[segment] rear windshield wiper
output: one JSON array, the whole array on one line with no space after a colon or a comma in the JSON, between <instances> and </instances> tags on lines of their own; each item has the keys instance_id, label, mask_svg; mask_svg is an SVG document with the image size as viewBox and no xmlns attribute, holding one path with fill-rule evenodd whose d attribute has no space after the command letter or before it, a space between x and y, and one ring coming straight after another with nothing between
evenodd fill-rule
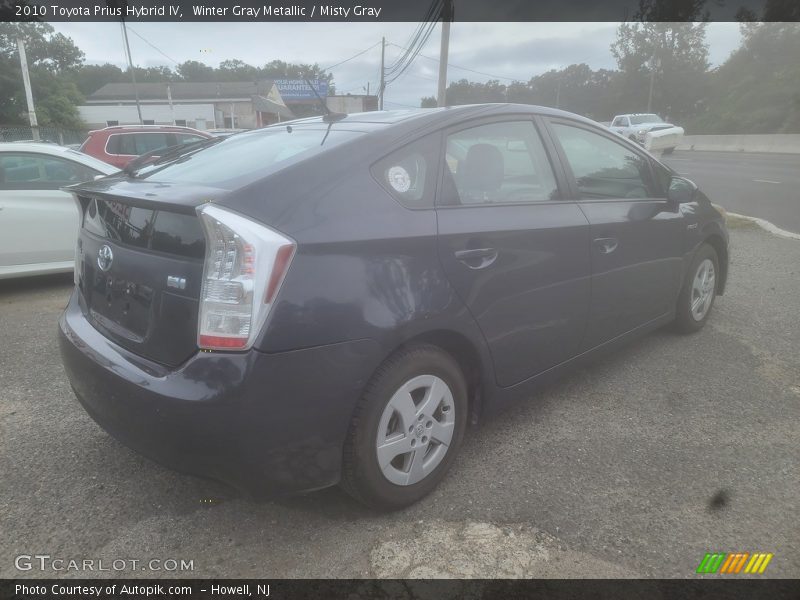
<instances>
[{"instance_id":1,"label":"rear windshield wiper","mask_svg":"<svg viewBox=\"0 0 800 600\"><path fill-rule=\"evenodd\" d=\"M194 142L166 147L157 149L144 154L134 159L125 166L121 171L130 177L136 177L139 171L146 166L153 166L165 163L192 152L211 146L224 140L226 137L212 137Z\"/></svg>"}]
</instances>

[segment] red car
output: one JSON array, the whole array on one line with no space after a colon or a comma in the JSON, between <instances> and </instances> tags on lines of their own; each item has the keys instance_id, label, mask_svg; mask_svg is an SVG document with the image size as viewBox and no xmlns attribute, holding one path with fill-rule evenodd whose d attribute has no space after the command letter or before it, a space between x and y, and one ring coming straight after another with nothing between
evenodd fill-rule
<instances>
[{"instance_id":1,"label":"red car","mask_svg":"<svg viewBox=\"0 0 800 600\"><path fill-rule=\"evenodd\" d=\"M79 150L84 153L121 168L138 156L158 149L185 143L190 143L213 137L209 133L191 128L178 126L144 125L133 125L131 126L113 126L91 131Z\"/></svg>"}]
</instances>

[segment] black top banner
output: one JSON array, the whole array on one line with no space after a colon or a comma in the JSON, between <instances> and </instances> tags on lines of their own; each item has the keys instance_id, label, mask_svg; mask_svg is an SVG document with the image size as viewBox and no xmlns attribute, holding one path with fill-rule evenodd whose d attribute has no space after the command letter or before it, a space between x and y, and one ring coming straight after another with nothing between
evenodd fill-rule
<instances>
[{"instance_id":1,"label":"black top banner","mask_svg":"<svg viewBox=\"0 0 800 600\"><path fill-rule=\"evenodd\" d=\"M726 21L747 20L770 21L800 21L800 1L796 0L430 0L368 0L317 2L313 0L288 0L277 2L266 0L0 0L0 21L116 21L122 19L133 22L162 21L229 22L383 22L424 21L429 14L450 15L450 20L466 22L513 22L660 21Z\"/></svg>"}]
</instances>

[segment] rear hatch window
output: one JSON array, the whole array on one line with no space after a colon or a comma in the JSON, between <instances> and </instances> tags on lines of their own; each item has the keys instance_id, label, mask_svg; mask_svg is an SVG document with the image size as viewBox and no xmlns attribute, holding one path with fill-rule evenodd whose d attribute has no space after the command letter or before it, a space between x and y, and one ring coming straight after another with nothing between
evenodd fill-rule
<instances>
[{"instance_id":1,"label":"rear hatch window","mask_svg":"<svg viewBox=\"0 0 800 600\"><path fill-rule=\"evenodd\" d=\"M198 219L194 215L178 214L173 212L133 206L120 201L91 199L84 213L83 226L88 232L133 248L145 249L187 258L204 259L204 240L202 228Z\"/></svg>"},{"instance_id":2,"label":"rear hatch window","mask_svg":"<svg viewBox=\"0 0 800 600\"><path fill-rule=\"evenodd\" d=\"M241 187L281 169L356 139L364 133L341 129L342 125L332 124L331 127L310 126L277 126L234 135L213 146L196 153L184 156L173 162L144 168L137 173L137 177L156 182L185 183L229 190Z\"/></svg>"}]
</instances>

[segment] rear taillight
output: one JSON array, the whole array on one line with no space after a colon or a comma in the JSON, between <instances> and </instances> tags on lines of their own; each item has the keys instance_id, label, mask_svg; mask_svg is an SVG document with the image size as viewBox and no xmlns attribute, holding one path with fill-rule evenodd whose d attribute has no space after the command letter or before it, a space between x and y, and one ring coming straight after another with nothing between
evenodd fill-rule
<instances>
[{"instance_id":1,"label":"rear taillight","mask_svg":"<svg viewBox=\"0 0 800 600\"><path fill-rule=\"evenodd\" d=\"M267 227L237 214L213 205L207 205L198 211L206 237L206 247L198 326L198 346L203 349L244 350L250 347L264 324L270 309L291 262L296 247L294 241Z\"/></svg>"}]
</instances>

